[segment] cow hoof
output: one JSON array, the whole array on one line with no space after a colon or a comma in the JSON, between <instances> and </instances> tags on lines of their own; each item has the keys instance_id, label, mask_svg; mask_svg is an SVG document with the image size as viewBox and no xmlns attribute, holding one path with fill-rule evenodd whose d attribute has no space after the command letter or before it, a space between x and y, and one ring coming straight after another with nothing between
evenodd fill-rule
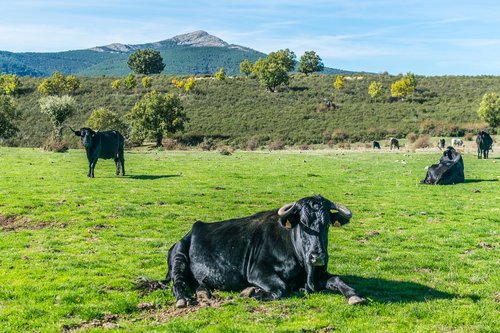
<instances>
[{"instance_id":1,"label":"cow hoof","mask_svg":"<svg viewBox=\"0 0 500 333\"><path fill-rule=\"evenodd\" d=\"M181 299L177 300L176 304L176 308L185 308L187 305L187 303L185 299Z\"/></svg>"},{"instance_id":2,"label":"cow hoof","mask_svg":"<svg viewBox=\"0 0 500 333\"><path fill-rule=\"evenodd\" d=\"M247 287L249 288L245 288L240 294L241 297L251 297L255 294L256 290L256 288L254 287Z\"/></svg>"},{"instance_id":3,"label":"cow hoof","mask_svg":"<svg viewBox=\"0 0 500 333\"><path fill-rule=\"evenodd\" d=\"M366 302L366 300L365 299L358 296L351 296L348 300L348 304L353 305L362 304Z\"/></svg>"}]
</instances>

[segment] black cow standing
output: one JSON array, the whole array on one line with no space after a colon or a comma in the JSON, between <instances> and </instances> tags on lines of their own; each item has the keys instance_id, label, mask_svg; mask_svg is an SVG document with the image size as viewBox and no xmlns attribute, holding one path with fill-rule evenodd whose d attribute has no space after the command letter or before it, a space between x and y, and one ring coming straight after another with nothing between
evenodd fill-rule
<instances>
[{"instance_id":1,"label":"black cow standing","mask_svg":"<svg viewBox=\"0 0 500 333\"><path fill-rule=\"evenodd\" d=\"M81 141L85 148L87 157L89 164L89 171L87 176L94 179L94 169L97 162L98 158L108 159L113 158L116 165L116 175L119 175L121 165L121 172L123 176L125 175L124 158L124 137L117 131L93 131L92 129L84 127L77 131L74 130L70 127L76 136L81 137Z\"/></svg>"},{"instance_id":2,"label":"black cow standing","mask_svg":"<svg viewBox=\"0 0 500 333\"><path fill-rule=\"evenodd\" d=\"M210 298L212 289L242 291L242 295L262 300L272 300L286 297L291 291L305 288L306 293L326 289L340 291L348 300L349 304L364 303L364 299L356 295L355 290L348 286L338 277L327 272L328 256L328 231L330 224L338 226L349 222L353 214L344 206L319 196L308 197L274 210L262 212L247 217L212 223L196 222L189 233L170 248L168 255L168 270L166 282L173 281L172 291L176 298L176 307L185 307L190 299L186 289L195 290L198 298Z\"/></svg>"},{"instance_id":3,"label":"black cow standing","mask_svg":"<svg viewBox=\"0 0 500 333\"><path fill-rule=\"evenodd\" d=\"M399 141L395 138L391 138L390 141L390 148L392 151L393 147L398 149L398 151L400 147L399 145Z\"/></svg>"},{"instance_id":4,"label":"black cow standing","mask_svg":"<svg viewBox=\"0 0 500 333\"><path fill-rule=\"evenodd\" d=\"M373 149L381 149L380 144L378 141L373 141Z\"/></svg>"},{"instance_id":5,"label":"black cow standing","mask_svg":"<svg viewBox=\"0 0 500 333\"><path fill-rule=\"evenodd\" d=\"M438 146L439 148L444 149L445 147L445 139L443 138L442 137L439 141Z\"/></svg>"},{"instance_id":6,"label":"black cow standing","mask_svg":"<svg viewBox=\"0 0 500 333\"><path fill-rule=\"evenodd\" d=\"M449 146L443 153L443 155L440 159L439 164L433 164L428 168L426 178L420 182L426 184L435 184L446 185L451 184L462 183L465 181L464 176L464 165L463 160L461 154L456 151L453 147Z\"/></svg>"},{"instance_id":7,"label":"black cow standing","mask_svg":"<svg viewBox=\"0 0 500 333\"><path fill-rule=\"evenodd\" d=\"M487 132L483 131L481 131L476 138L476 142L478 151L478 159L481 159L481 155L485 159L489 158L488 157L489 150L493 149L492 148L493 141L491 137Z\"/></svg>"}]
</instances>

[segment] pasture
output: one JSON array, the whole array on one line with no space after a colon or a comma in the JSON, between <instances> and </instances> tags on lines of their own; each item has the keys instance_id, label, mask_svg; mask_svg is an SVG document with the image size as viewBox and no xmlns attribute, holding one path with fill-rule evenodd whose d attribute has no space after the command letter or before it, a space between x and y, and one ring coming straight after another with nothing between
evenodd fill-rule
<instances>
[{"instance_id":1,"label":"pasture","mask_svg":"<svg viewBox=\"0 0 500 333\"><path fill-rule=\"evenodd\" d=\"M496 149L489 160L478 160L474 154L464 155L466 183L449 186L431 186L418 184L425 177L424 167L438 161L440 152L429 153L330 151L237 152L230 156L209 152L125 151L126 177L115 176L112 160L98 160L94 179L87 179L87 162L83 149L60 154L25 148L0 148L0 332L85 332L116 331L139 332L495 332L499 328L500 276L499 236L500 208L500 159ZM169 289L146 294L134 289L134 282L139 276L162 280L166 272L165 257L170 246L184 235L196 220L215 221L247 215L278 207L314 193L346 205L355 214L349 225L329 230L329 271L340 276L369 301L364 306L350 306L339 293L296 294L284 300L261 302L240 297L238 293L215 291L216 299L208 306L174 309L175 300Z\"/></svg>"}]
</instances>

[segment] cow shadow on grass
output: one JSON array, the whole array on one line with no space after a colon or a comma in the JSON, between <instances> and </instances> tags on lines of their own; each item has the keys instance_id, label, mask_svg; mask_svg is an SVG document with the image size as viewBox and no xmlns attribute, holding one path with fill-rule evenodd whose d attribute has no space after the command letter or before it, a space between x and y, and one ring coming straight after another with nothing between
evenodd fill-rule
<instances>
[{"instance_id":1,"label":"cow shadow on grass","mask_svg":"<svg viewBox=\"0 0 500 333\"><path fill-rule=\"evenodd\" d=\"M471 183L488 182L496 182L499 180L497 179L465 179L464 183Z\"/></svg>"},{"instance_id":2,"label":"cow shadow on grass","mask_svg":"<svg viewBox=\"0 0 500 333\"><path fill-rule=\"evenodd\" d=\"M370 278L354 276L341 276L341 279L347 284L355 289L359 295L379 303L396 303L425 302L431 300L443 299L468 298L475 302L479 300L479 297L475 295L461 295L440 291L420 283L405 281L396 281L377 278Z\"/></svg>"},{"instance_id":3,"label":"cow shadow on grass","mask_svg":"<svg viewBox=\"0 0 500 333\"><path fill-rule=\"evenodd\" d=\"M136 175L124 176L127 178L139 180L155 180L160 179L177 177L181 177L181 175L179 174L171 174L169 175Z\"/></svg>"}]
</instances>

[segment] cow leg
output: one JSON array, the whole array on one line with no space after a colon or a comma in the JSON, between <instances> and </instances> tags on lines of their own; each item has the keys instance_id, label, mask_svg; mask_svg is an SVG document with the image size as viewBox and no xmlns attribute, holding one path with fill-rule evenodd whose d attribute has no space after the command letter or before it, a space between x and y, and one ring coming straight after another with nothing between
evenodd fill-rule
<instances>
[{"instance_id":1,"label":"cow leg","mask_svg":"<svg viewBox=\"0 0 500 333\"><path fill-rule=\"evenodd\" d=\"M125 176L124 158L123 154L119 156L119 158L121 165L121 170L122 176Z\"/></svg>"},{"instance_id":2,"label":"cow leg","mask_svg":"<svg viewBox=\"0 0 500 333\"><path fill-rule=\"evenodd\" d=\"M249 279L249 282L253 285L257 286L258 288L253 290L253 292L251 296L258 300L265 301L275 300L284 297L288 295L287 287L284 281L276 274L271 274L266 276L265 280L261 278Z\"/></svg>"},{"instance_id":3,"label":"cow leg","mask_svg":"<svg viewBox=\"0 0 500 333\"><path fill-rule=\"evenodd\" d=\"M354 305L363 303L367 300L357 295L355 290L346 284L337 276L331 276L326 282L325 288L331 290L338 291L344 295L348 301L348 303Z\"/></svg>"},{"instance_id":4,"label":"cow leg","mask_svg":"<svg viewBox=\"0 0 500 333\"><path fill-rule=\"evenodd\" d=\"M119 175L120 173L120 162L118 157L115 157L114 160L116 168L116 175Z\"/></svg>"},{"instance_id":5,"label":"cow leg","mask_svg":"<svg viewBox=\"0 0 500 333\"><path fill-rule=\"evenodd\" d=\"M189 285L191 280L192 280L189 265L189 249L191 236L189 234L174 245L170 254L169 252L169 269L173 282L172 292L176 299L176 307L181 308L187 306L189 298L186 294L186 289Z\"/></svg>"}]
</instances>

